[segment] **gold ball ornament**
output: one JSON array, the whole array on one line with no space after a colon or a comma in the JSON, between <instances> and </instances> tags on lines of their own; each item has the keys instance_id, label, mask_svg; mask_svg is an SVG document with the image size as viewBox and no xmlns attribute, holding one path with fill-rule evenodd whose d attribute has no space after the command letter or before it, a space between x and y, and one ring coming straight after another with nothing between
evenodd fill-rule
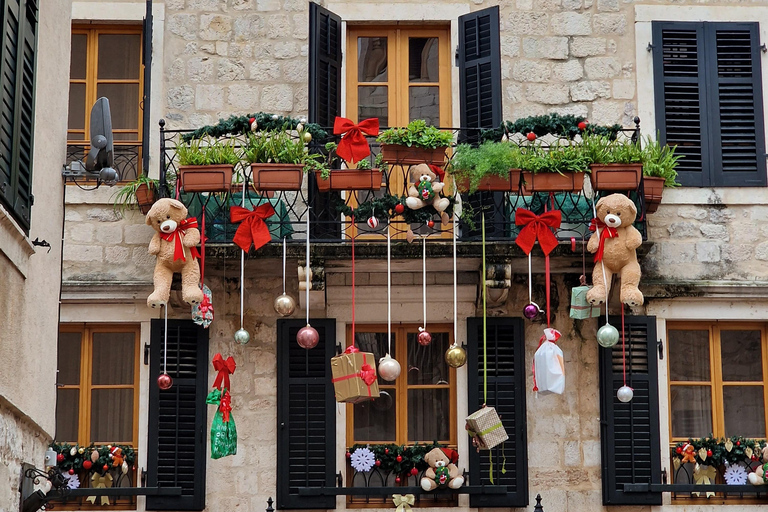
<instances>
[{"instance_id":1,"label":"gold ball ornament","mask_svg":"<svg viewBox=\"0 0 768 512\"><path fill-rule=\"evenodd\" d=\"M277 313L284 317L290 316L294 313L296 306L295 300L291 296L287 294L283 293L277 297L274 302L274 308Z\"/></svg>"},{"instance_id":2,"label":"gold ball ornament","mask_svg":"<svg viewBox=\"0 0 768 512\"><path fill-rule=\"evenodd\" d=\"M460 368L466 363L467 357L465 350L461 346L454 345L447 350L445 354L445 359L448 365L454 368Z\"/></svg>"},{"instance_id":3,"label":"gold ball ornament","mask_svg":"<svg viewBox=\"0 0 768 512\"><path fill-rule=\"evenodd\" d=\"M82 447L78 449L78 452L79 454L83 454L85 450L84 451L84 447L83 449Z\"/></svg>"},{"instance_id":4,"label":"gold ball ornament","mask_svg":"<svg viewBox=\"0 0 768 512\"><path fill-rule=\"evenodd\" d=\"M303 135L303 139L305 143L308 143L312 141L312 137L311 133L307 132L306 131Z\"/></svg>"}]
</instances>

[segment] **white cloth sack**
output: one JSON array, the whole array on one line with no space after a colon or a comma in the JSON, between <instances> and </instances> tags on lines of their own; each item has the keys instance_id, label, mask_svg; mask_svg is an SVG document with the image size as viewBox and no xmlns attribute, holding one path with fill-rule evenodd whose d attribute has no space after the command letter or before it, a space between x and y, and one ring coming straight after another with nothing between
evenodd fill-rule
<instances>
[{"instance_id":1,"label":"white cloth sack","mask_svg":"<svg viewBox=\"0 0 768 512\"><path fill-rule=\"evenodd\" d=\"M563 352L555 343L560 337L560 333L556 329L547 328L544 335L540 341L540 345L534 356L534 390L543 395L552 393L561 394L564 392L565 382Z\"/></svg>"}]
</instances>

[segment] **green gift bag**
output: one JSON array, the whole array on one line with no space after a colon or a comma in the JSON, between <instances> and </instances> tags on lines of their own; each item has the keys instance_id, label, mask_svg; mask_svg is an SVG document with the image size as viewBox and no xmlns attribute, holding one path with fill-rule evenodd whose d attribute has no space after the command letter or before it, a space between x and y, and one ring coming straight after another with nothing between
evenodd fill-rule
<instances>
[{"instance_id":1,"label":"green gift bag","mask_svg":"<svg viewBox=\"0 0 768 512\"><path fill-rule=\"evenodd\" d=\"M590 286L579 286L572 289L570 312L570 317L574 319L587 319L591 317L598 317L600 314L600 308L589 303L586 297Z\"/></svg>"},{"instance_id":2,"label":"green gift bag","mask_svg":"<svg viewBox=\"0 0 768 512\"><path fill-rule=\"evenodd\" d=\"M217 389L213 389L206 398L206 403L218 406L211 427L211 459L217 459L229 455L235 455L237 452L237 434L236 427L233 416L231 414L231 398L228 390L224 387L223 392Z\"/></svg>"}]
</instances>

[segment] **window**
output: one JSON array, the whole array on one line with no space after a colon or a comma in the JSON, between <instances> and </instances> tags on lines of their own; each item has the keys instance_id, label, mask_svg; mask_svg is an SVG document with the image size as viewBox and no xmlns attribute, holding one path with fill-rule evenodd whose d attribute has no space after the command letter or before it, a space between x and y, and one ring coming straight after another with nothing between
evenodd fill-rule
<instances>
[{"instance_id":1,"label":"window","mask_svg":"<svg viewBox=\"0 0 768 512\"><path fill-rule=\"evenodd\" d=\"M115 149L114 166L123 181L135 179L141 161L142 117L141 99L143 95L142 26L73 26L72 39L68 131L69 159L82 159L90 141L90 110L99 97L109 98Z\"/></svg>"},{"instance_id":2,"label":"window","mask_svg":"<svg viewBox=\"0 0 768 512\"><path fill-rule=\"evenodd\" d=\"M34 95L36 56L36 40L38 9L36 0L2 0L0 6L3 10L0 19L2 23L2 34L0 70L1 97L0 110L0 191L0 202L10 213L25 233L29 232L32 202L32 167L34 123Z\"/></svg>"},{"instance_id":3,"label":"window","mask_svg":"<svg viewBox=\"0 0 768 512\"><path fill-rule=\"evenodd\" d=\"M766 177L760 45L757 23L653 22L653 41L657 128L662 143L676 145L678 154L683 155L678 167L679 181L686 186L766 186Z\"/></svg>"}]
</instances>

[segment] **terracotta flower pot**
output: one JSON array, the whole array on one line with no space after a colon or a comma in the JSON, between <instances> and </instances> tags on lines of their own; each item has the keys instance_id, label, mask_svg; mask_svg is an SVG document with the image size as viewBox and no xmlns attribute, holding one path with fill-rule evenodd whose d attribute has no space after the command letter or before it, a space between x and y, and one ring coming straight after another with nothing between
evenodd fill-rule
<instances>
[{"instance_id":1,"label":"terracotta flower pot","mask_svg":"<svg viewBox=\"0 0 768 512\"><path fill-rule=\"evenodd\" d=\"M590 166L591 172L590 179L594 190L603 191L629 191L637 189L642 177L642 164L594 164Z\"/></svg>"},{"instance_id":2,"label":"terracotta flower pot","mask_svg":"<svg viewBox=\"0 0 768 512\"><path fill-rule=\"evenodd\" d=\"M644 176L643 179L644 196L646 208L646 213L653 213L657 211L658 207L661 202L664 188L665 178Z\"/></svg>"},{"instance_id":3,"label":"terracotta flower pot","mask_svg":"<svg viewBox=\"0 0 768 512\"><path fill-rule=\"evenodd\" d=\"M221 192L230 190L233 171L233 165L223 164L218 165L190 166L179 166L180 183L181 189L185 192Z\"/></svg>"},{"instance_id":4,"label":"terracotta flower pot","mask_svg":"<svg viewBox=\"0 0 768 512\"><path fill-rule=\"evenodd\" d=\"M583 173L571 172L567 172L562 174L555 172L547 172L537 173L523 172L522 177L524 184L525 191L528 193L535 192L567 192L576 193L581 191L583 187Z\"/></svg>"},{"instance_id":5,"label":"terracotta flower pot","mask_svg":"<svg viewBox=\"0 0 768 512\"><path fill-rule=\"evenodd\" d=\"M251 167L253 187L260 191L277 191L300 190L303 178L303 164L261 163L252 163Z\"/></svg>"},{"instance_id":6,"label":"terracotta flower pot","mask_svg":"<svg viewBox=\"0 0 768 512\"><path fill-rule=\"evenodd\" d=\"M138 206L142 214L146 215L149 211L156 200L154 187L149 187L146 183L142 183L136 188L135 195Z\"/></svg>"},{"instance_id":7,"label":"terracotta flower pot","mask_svg":"<svg viewBox=\"0 0 768 512\"><path fill-rule=\"evenodd\" d=\"M440 166L444 165L446 154L446 147L439 147L434 149L400 145L382 144L381 149L383 160L391 164L414 165L424 163Z\"/></svg>"},{"instance_id":8,"label":"terracotta flower pot","mask_svg":"<svg viewBox=\"0 0 768 512\"><path fill-rule=\"evenodd\" d=\"M369 169L361 170L350 169L346 170L332 170L328 178L323 180L319 171L315 171L316 180L318 188L321 192L351 190L379 190L382 186L382 172L378 169Z\"/></svg>"},{"instance_id":9,"label":"terracotta flower pot","mask_svg":"<svg viewBox=\"0 0 768 512\"><path fill-rule=\"evenodd\" d=\"M521 181L522 171L519 169L511 169L507 176L490 175L481 179L476 190L478 191L517 192L521 190ZM456 185L459 191L464 192L468 192L470 186L468 177L456 181Z\"/></svg>"}]
</instances>

